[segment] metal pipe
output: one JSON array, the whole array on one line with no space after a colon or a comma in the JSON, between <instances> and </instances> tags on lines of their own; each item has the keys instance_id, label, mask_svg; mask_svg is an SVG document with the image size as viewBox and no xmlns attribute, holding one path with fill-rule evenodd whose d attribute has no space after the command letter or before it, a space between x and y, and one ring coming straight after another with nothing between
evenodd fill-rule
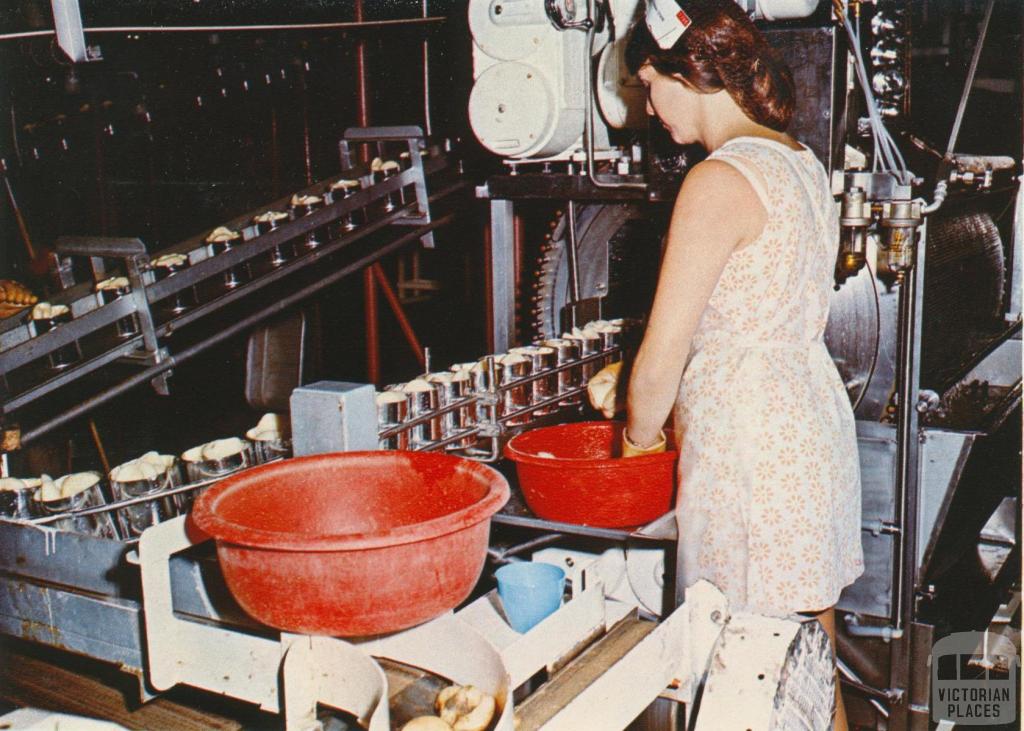
<instances>
[{"instance_id":1,"label":"metal pipe","mask_svg":"<svg viewBox=\"0 0 1024 731\"><path fill-rule=\"evenodd\" d=\"M897 382L898 386L897 423L897 471L896 522L901 531L894 536L896 546L892 623L895 629L903 629L911 613L917 573L916 558L918 501L917 466L918 449L917 374L918 349L917 345L916 326L921 314L921 303L917 293L921 274L924 268L926 223L919 230L920 240L916 245L914 265L903 272L898 304L898 321Z\"/></svg>"},{"instance_id":2,"label":"metal pipe","mask_svg":"<svg viewBox=\"0 0 1024 731\"><path fill-rule=\"evenodd\" d=\"M488 549L488 556L494 563L509 563L511 557L529 550L546 546L557 542L565 537L564 534L556 533L549 533L527 541L523 543L510 546L504 549Z\"/></svg>"},{"instance_id":3,"label":"metal pipe","mask_svg":"<svg viewBox=\"0 0 1024 731\"><path fill-rule=\"evenodd\" d=\"M977 41L973 50L972 58L967 75L953 126L947 146L946 157L952 155L957 141L967 104L974 81L981 53L985 40L994 5L995 0L988 0L986 6Z\"/></svg>"},{"instance_id":4,"label":"metal pipe","mask_svg":"<svg viewBox=\"0 0 1024 731\"><path fill-rule=\"evenodd\" d=\"M424 349L411 325L399 300L387 279L379 261L370 267L402 331L417 360L422 367L426 368L426 357Z\"/></svg>"},{"instance_id":5,"label":"metal pipe","mask_svg":"<svg viewBox=\"0 0 1024 731\"><path fill-rule=\"evenodd\" d=\"M399 27L409 25L427 25L445 22L448 18L435 16L431 17L367 21L281 24L227 25L157 26L101 26L84 28L84 33L125 33L206 32L247 31L346 29ZM55 30L37 30L4 34L0 34L0 41L51 36L56 34Z\"/></svg>"},{"instance_id":6,"label":"metal pipe","mask_svg":"<svg viewBox=\"0 0 1024 731\"><path fill-rule=\"evenodd\" d=\"M569 270L569 280L572 311L572 325L576 327L575 306L580 300L580 287L577 254L577 243L576 214L575 201L569 200L567 204L567 229L568 235L566 247L567 262Z\"/></svg>"},{"instance_id":7,"label":"metal pipe","mask_svg":"<svg viewBox=\"0 0 1024 731\"><path fill-rule=\"evenodd\" d=\"M595 171L593 129L594 120L593 85L593 68L592 53L593 41L596 31L596 0L588 0L588 17L592 22L587 30L585 74L584 95L585 99L584 138L586 157L586 169L591 182L595 187L604 188L621 188L646 190L646 183L609 183L600 181Z\"/></svg>"},{"instance_id":8,"label":"metal pipe","mask_svg":"<svg viewBox=\"0 0 1024 731\"><path fill-rule=\"evenodd\" d=\"M618 349L599 352L543 371L539 373L519 378L502 385L495 385L489 393L497 402L497 396L508 391L551 376L566 370L577 368L581 365L595 361L602 361ZM401 432L431 421L437 417L473 404L479 400L478 396L472 395L463 398L381 431L377 434L379 439L385 439ZM585 391L588 387L584 384L571 390L566 391L539 402L531 404L518 411L510 413L498 419L501 421L525 414Z\"/></svg>"},{"instance_id":9,"label":"metal pipe","mask_svg":"<svg viewBox=\"0 0 1024 731\"><path fill-rule=\"evenodd\" d=\"M870 686L864 683L842 660L837 657L836 663L841 675L841 681L850 686L870 696L868 701L883 718L888 718L890 714L888 708L881 703L879 699L883 699L887 702L892 700L890 692Z\"/></svg>"},{"instance_id":10,"label":"metal pipe","mask_svg":"<svg viewBox=\"0 0 1024 731\"><path fill-rule=\"evenodd\" d=\"M470 427L453 434L446 438L433 441L416 446L410 451L428 451L442 448L451 444L461 441L466 438L478 434L480 430L479 427ZM432 412L432 415L437 415Z\"/></svg>"},{"instance_id":11,"label":"metal pipe","mask_svg":"<svg viewBox=\"0 0 1024 731\"><path fill-rule=\"evenodd\" d=\"M369 95L367 83L366 58L365 40L359 39L356 44L357 108L359 127L369 127ZM354 12L356 23L363 23L364 13L364 0L355 0ZM369 153L367 145L360 145L360 154L363 162L369 161Z\"/></svg>"},{"instance_id":12,"label":"metal pipe","mask_svg":"<svg viewBox=\"0 0 1024 731\"><path fill-rule=\"evenodd\" d=\"M899 639L903 637L904 631L902 628L885 625L881 626L869 626L861 625L858 617L855 613L845 614L845 620L846 630L849 635L857 637L876 638L880 638L887 642L895 639Z\"/></svg>"},{"instance_id":13,"label":"metal pipe","mask_svg":"<svg viewBox=\"0 0 1024 731\"><path fill-rule=\"evenodd\" d=\"M158 500L212 485L230 475L200 481L162 490L157 492L130 498L126 498L99 506L70 510L57 514L49 515L22 521L12 521L26 523L32 525L44 525L73 516L84 516L109 512L123 508Z\"/></svg>"},{"instance_id":14,"label":"metal pipe","mask_svg":"<svg viewBox=\"0 0 1024 731\"><path fill-rule=\"evenodd\" d=\"M206 339L129 378L106 391L83 402L22 435L21 444L26 444L130 390L179 365L213 346L249 329L263 320L280 313L311 295L366 267L368 263L394 251L423 235L427 231L442 227L454 220L456 214L449 214L416 228L368 255L326 276L300 291L284 297L273 304L229 326Z\"/></svg>"},{"instance_id":15,"label":"metal pipe","mask_svg":"<svg viewBox=\"0 0 1024 731\"><path fill-rule=\"evenodd\" d=\"M424 131L428 140L432 134L432 118L430 106L429 52L429 42L425 38L422 43L423 59L423 93L424 115ZM422 19L428 18L428 0L422 0Z\"/></svg>"},{"instance_id":16,"label":"metal pipe","mask_svg":"<svg viewBox=\"0 0 1024 731\"><path fill-rule=\"evenodd\" d=\"M933 202L922 206L921 211L922 215L928 215L938 210L941 206L946 198L948 189L948 182L944 179L940 179L937 183L934 192ZM940 170L944 170L944 166L940 166Z\"/></svg>"}]
</instances>

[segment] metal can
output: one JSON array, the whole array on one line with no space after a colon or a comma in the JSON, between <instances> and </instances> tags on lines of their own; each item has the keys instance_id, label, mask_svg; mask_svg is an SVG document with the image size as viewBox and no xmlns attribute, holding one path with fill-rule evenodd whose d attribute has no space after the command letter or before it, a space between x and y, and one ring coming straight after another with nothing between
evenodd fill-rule
<instances>
[{"instance_id":1,"label":"metal can","mask_svg":"<svg viewBox=\"0 0 1024 731\"><path fill-rule=\"evenodd\" d=\"M409 395L410 403L409 417L414 418L426 415L436 411L439 401L438 391L433 384L424 379L417 379L408 383L403 387L403 391ZM439 418L435 418L410 428L409 434L409 446L414 449L427 446L441 438L441 427Z\"/></svg>"},{"instance_id":2,"label":"metal can","mask_svg":"<svg viewBox=\"0 0 1024 731\"><path fill-rule=\"evenodd\" d=\"M555 366L557 359L557 353L553 348L541 345L529 345L510 349L510 353L522 355L530 360L530 373L535 376L550 370ZM552 398L557 394L557 375L553 373L548 376L533 380L531 386L531 403L535 405ZM554 403L537 409L533 413L538 416L553 413L558 410L558 404Z\"/></svg>"},{"instance_id":3,"label":"metal can","mask_svg":"<svg viewBox=\"0 0 1024 731\"><path fill-rule=\"evenodd\" d=\"M515 353L509 353L498 357L496 363L498 370L498 386L510 386L502 395L500 412L502 416L516 412L531 405L532 389L529 383L516 384L531 373L531 363L529 359L522 355ZM530 422L530 414L526 413L506 421L506 425L513 426L521 425Z\"/></svg>"},{"instance_id":4,"label":"metal can","mask_svg":"<svg viewBox=\"0 0 1024 731\"><path fill-rule=\"evenodd\" d=\"M556 356L556 362L557 366L569 365L579 359L580 349L579 341L567 338L544 340L542 345L554 349ZM557 372L557 388L560 395L568 393L582 385L581 370L578 366ZM560 406L578 404L581 399L581 394L576 394L559 402Z\"/></svg>"},{"instance_id":5,"label":"metal can","mask_svg":"<svg viewBox=\"0 0 1024 731\"><path fill-rule=\"evenodd\" d=\"M376 394L375 398L377 411L378 431L382 431L402 424L408 417L410 409L410 395L400 390L386 390ZM379 441L379 448L390 450L404 450L409 448L409 433L407 429Z\"/></svg>"},{"instance_id":6,"label":"metal can","mask_svg":"<svg viewBox=\"0 0 1024 731\"><path fill-rule=\"evenodd\" d=\"M57 488L64 492L69 480L81 481L83 485L76 487L72 493L48 500L44 499L44 487L40 487L34 494L36 509L40 515L60 515L70 511L102 506L106 504L101 485L102 479L100 474L95 472L87 472L64 476L55 481ZM92 535L115 540L120 537L113 518L109 513L98 513L87 515L70 515L48 524L58 530Z\"/></svg>"}]
</instances>

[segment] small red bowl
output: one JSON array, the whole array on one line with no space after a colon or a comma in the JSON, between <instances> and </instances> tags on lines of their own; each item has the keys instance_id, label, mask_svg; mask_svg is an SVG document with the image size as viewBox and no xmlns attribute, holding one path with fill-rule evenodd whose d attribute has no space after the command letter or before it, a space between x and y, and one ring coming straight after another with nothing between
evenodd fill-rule
<instances>
[{"instance_id":1,"label":"small red bowl","mask_svg":"<svg viewBox=\"0 0 1024 731\"><path fill-rule=\"evenodd\" d=\"M515 463L521 491L529 507L539 517L548 520L599 527L632 527L646 524L671 510L674 503L677 453L673 451L624 459L619 457L624 426L621 422L584 422L545 427L523 432L509 441L504 455Z\"/></svg>"}]
</instances>

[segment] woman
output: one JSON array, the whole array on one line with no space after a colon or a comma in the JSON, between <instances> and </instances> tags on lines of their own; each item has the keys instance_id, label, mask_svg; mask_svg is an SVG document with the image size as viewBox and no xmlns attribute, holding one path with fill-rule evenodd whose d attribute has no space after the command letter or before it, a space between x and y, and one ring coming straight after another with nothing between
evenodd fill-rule
<instances>
[{"instance_id":1,"label":"woman","mask_svg":"<svg viewBox=\"0 0 1024 731\"><path fill-rule=\"evenodd\" d=\"M734 0L688 0L682 18L690 21L668 48L661 30L639 22L626 57L648 91L647 113L658 118L677 144L701 143L710 156L689 171L675 201L654 304L628 385L624 456L665 449L664 423L673 411L676 442L680 448L678 501L680 590L703 577L722 589L734 608L782 617L798 612L819 618L835 644L834 606L842 589L863 573L859 469L854 420L848 397L823 341L838 244L838 224L826 172L811 151L784 133L793 113L795 92L791 75ZM837 694L836 730L847 728L841 696Z\"/></svg>"}]
</instances>

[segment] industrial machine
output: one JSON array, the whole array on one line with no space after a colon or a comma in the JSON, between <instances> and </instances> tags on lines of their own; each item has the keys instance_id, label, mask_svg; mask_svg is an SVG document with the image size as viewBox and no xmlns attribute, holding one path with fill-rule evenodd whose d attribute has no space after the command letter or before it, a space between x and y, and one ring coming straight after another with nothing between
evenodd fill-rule
<instances>
[{"instance_id":1,"label":"industrial machine","mask_svg":"<svg viewBox=\"0 0 1024 731\"><path fill-rule=\"evenodd\" d=\"M857 417L862 469L866 572L839 600L845 623L839 650L844 679L871 702L880 728L926 727L931 706L925 659L933 643L946 632L1004 622L1014 615L1019 588L1012 577L1019 568L1019 537L1020 282L1022 223L996 225L1007 208L1021 209L1020 158L961 154L957 143L994 5L986 3L949 142L938 153L914 135L911 119L910 57L913 39L905 3L836 3L834 8L803 7L804 24L765 24L766 36L792 67L801 104L789 131L816 152L832 178L842 235L826 341L848 389ZM613 59L636 5L611 3L602 16L591 3L574 25L522 16L518 33L535 33L537 52L562 36L583 35L595 69L584 70L582 85L597 80L574 130L581 135L562 149L557 164L546 147L508 147L506 139L522 139L516 117L473 115L474 129L484 146L504 156L508 174L492 177L477 192L492 205L493 328L501 345L516 337L513 252L526 245L512 226L517 207L539 199L565 202L550 237L541 244L528 310L529 332L545 338L579 319L644 312L653 282L640 274L658 260L659 223L652 227L652 202L671 198L676 188L664 171L682 172L700 153L659 148L657 131L616 137L623 120L640 120L635 87ZM496 69L527 62L514 42L498 47L480 1L475 32L475 96L493 95L500 111L503 101L489 83ZM537 61L549 74L570 76L573 70ZM964 581L977 589L969 603L959 593ZM772 18L773 9L759 3L764 18ZM500 118L504 137L493 132ZM565 78L555 87L574 88Z\"/></svg>"},{"instance_id":2,"label":"industrial machine","mask_svg":"<svg viewBox=\"0 0 1024 731\"><path fill-rule=\"evenodd\" d=\"M995 1L988 0L948 149L935 153L910 126L912 36L904 2L818 4L804 0L742 0L794 71L801 104L790 132L815 151L831 175L843 237L826 340L855 407L861 461L866 572L840 599L839 665L852 719L872 728L926 728L932 711L928 654L939 637L960 629L1019 624L1020 260L1024 231L1019 158L961 154L956 145ZM272 633L247 618L225 590L214 556L183 529L190 496L257 457L253 450L241 462L206 465L150 493L38 516L15 502L0 525L0 627L4 632L119 664L139 676L143 697L181 683L246 700L283 715L290 729L316 727L318 704L340 708L371 729L394 727L410 714L397 698L408 684L400 664L487 689L503 702L494 728L616 728L643 714L648 728L677 727L682 703L699 728L824 728L831 710L833 687L812 682L827 677L832 650L814 627L732 613L714 587L698 584L678 605L670 577L676 526L670 514L637 529L596 528L538 519L517 495L493 519L491 557L497 564L526 557L570 568L572 599L531 633L512 634L486 591L466 607L412 630L363 642ZM640 333L656 275L665 208L700 151L673 147L645 122L643 89L626 72L622 54L628 29L648 7L636 0L471 0L467 8L474 76L467 107L474 135L506 168L475 189L490 211L490 354L466 364L426 363L422 376L389 386L335 382L303 383L290 394L292 454L373 449L441 450L495 464L511 435L581 415L586 376L622 356ZM138 241L79 239L61 242L63 294L50 299L72 317L13 320L0 328L0 381L5 415L127 358L135 372L83 402L5 439L5 451L29 442L140 384L164 388L163 375L180 363L417 238L429 247L432 232L449 221L446 194L468 183L449 153L416 127L357 128L345 132L337 174L223 224L242 241L208 231L152 254ZM517 218L537 202L557 209L542 243L525 241ZM231 324L179 351L172 335L219 312L233 314ZM374 168L349 156L349 146L368 144L398 164ZM517 256L537 253L536 273L517 286ZM333 257L365 238L373 245L343 266ZM271 306L253 307L245 297L259 290L278 293ZM112 276L129 280L106 295L94 286ZM747 674L725 672L740 657ZM145 531L131 529L141 506ZM179 254L177 269L156 264ZM472 651L439 652L453 643ZM231 672L244 661L251 674Z\"/></svg>"}]
</instances>

